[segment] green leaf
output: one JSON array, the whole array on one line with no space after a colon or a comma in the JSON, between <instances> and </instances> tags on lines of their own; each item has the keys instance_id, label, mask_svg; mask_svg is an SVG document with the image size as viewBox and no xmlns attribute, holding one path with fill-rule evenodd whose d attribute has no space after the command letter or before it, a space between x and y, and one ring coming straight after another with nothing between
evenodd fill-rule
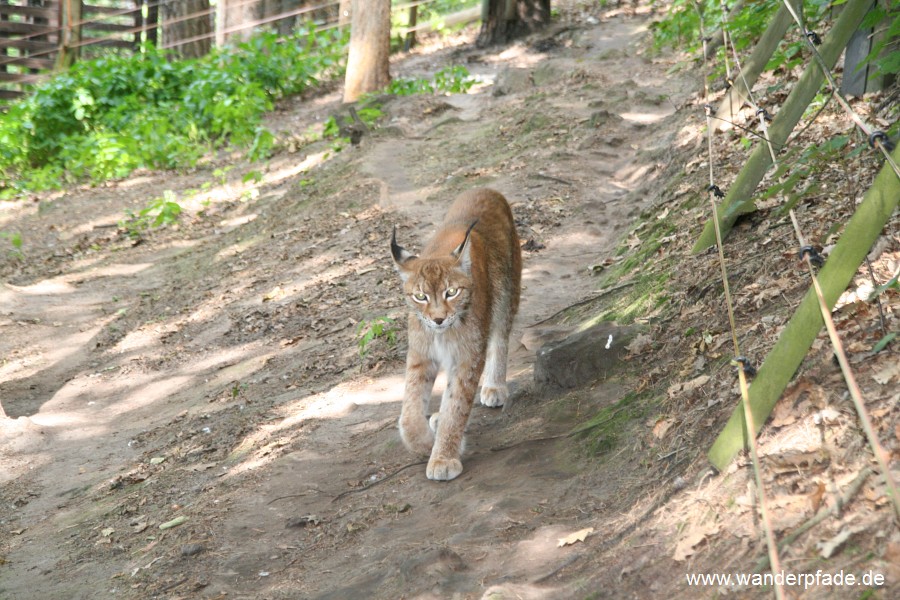
<instances>
[{"instance_id":1,"label":"green leaf","mask_svg":"<svg viewBox=\"0 0 900 600\"><path fill-rule=\"evenodd\" d=\"M891 332L886 335L873 347L872 352L874 354L876 354L885 348L889 344L897 337L897 332Z\"/></svg>"}]
</instances>

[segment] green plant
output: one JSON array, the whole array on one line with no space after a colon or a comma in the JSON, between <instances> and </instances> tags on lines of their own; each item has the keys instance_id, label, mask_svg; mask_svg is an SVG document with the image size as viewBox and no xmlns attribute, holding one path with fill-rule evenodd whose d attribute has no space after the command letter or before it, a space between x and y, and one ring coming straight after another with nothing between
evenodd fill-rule
<instances>
[{"instance_id":1,"label":"green plant","mask_svg":"<svg viewBox=\"0 0 900 600\"><path fill-rule=\"evenodd\" d=\"M701 17L704 32L708 37L724 26L730 35L730 39L739 52L755 43L768 25L773 14L783 4L782 0L760 0L744 3L738 11L723 16L721 0L673 0L669 2L653 1L665 10L665 16L651 25L655 49L660 50L667 47L680 48L692 53L698 52L703 47L703 37L700 33ZM784 69L789 70L809 58L802 34L794 28L786 40L781 43L766 66L766 70ZM804 15L805 26L812 31L829 14L833 3L826 0L812 0L806 3ZM723 46L716 51L720 60L712 68L712 78L720 78L724 73L724 61L720 59L727 53L730 57L731 48ZM887 57L883 60L900 60L895 57Z\"/></svg>"},{"instance_id":2,"label":"green plant","mask_svg":"<svg viewBox=\"0 0 900 600\"><path fill-rule=\"evenodd\" d=\"M760 201L782 194L787 198L787 202L777 209L777 215L787 214L815 183L810 177L818 171L825 168L828 163L833 160L846 148L850 141L850 136L837 135L819 144L811 144L805 148L791 148L785 153L771 179L776 181L759 195Z\"/></svg>"},{"instance_id":3,"label":"green plant","mask_svg":"<svg viewBox=\"0 0 900 600\"><path fill-rule=\"evenodd\" d=\"M22 258L23 255L21 251L23 244L21 234L17 232L9 233L0 231L0 239L8 239L13 249L9 251L10 255L16 258Z\"/></svg>"},{"instance_id":4,"label":"green plant","mask_svg":"<svg viewBox=\"0 0 900 600\"><path fill-rule=\"evenodd\" d=\"M347 32L308 30L282 38L273 33L262 33L236 46L227 46L199 59L179 60L148 44L135 55L110 55L77 63L68 70L39 85L0 115L0 198L7 198L38 190L58 188L70 182L86 180L94 183L125 176L137 168L177 169L191 167L213 149L229 144L245 149L253 161L269 156L276 139L262 124L262 116L277 98L302 91L342 75L347 43Z\"/></svg>"},{"instance_id":5,"label":"green plant","mask_svg":"<svg viewBox=\"0 0 900 600\"><path fill-rule=\"evenodd\" d=\"M419 94L450 93L465 93L477 82L463 65L453 65L437 71L431 79L419 78L398 78L393 80L385 91L390 94L401 96Z\"/></svg>"},{"instance_id":6,"label":"green plant","mask_svg":"<svg viewBox=\"0 0 900 600\"><path fill-rule=\"evenodd\" d=\"M176 222L183 209L177 202L177 196L172 190L166 190L163 196L155 199L147 206L136 214L130 211L126 220L120 221L119 226L127 232L130 237L137 238L141 236L143 232L150 228L156 228Z\"/></svg>"},{"instance_id":7,"label":"green plant","mask_svg":"<svg viewBox=\"0 0 900 600\"><path fill-rule=\"evenodd\" d=\"M340 152L346 144L350 142L350 138L345 127L354 126L354 119L350 116L333 115L325 121L321 135L322 139L333 139L332 151L336 152ZM363 124L370 129L374 127L375 123L384 115L378 103L373 103L367 106L362 106L356 110L356 115ZM372 95L365 95L362 99L362 103L372 102Z\"/></svg>"},{"instance_id":8,"label":"green plant","mask_svg":"<svg viewBox=\"0 0 900 600\"><path fill-rule=\"evenodd\" d=\"M242 183L252 182L256 184L260 183L264 178L263 173L257 170L253 170L246 173L242 176Z\"/></svg>"},{"instance_id":9,"label":"green plant","mask_svg":"<svg viewBox=\"0 0 900 600\"><path fill-rule=\"evenodd\" d=\"M369 345L375 340L383 337L391 348L396 344L396 337L399 330L395 326L394 320L386 316L381 316L368 320L361 320L357 327L359 355L362 360L369 353Z\"/></svg>"}]
</instances>

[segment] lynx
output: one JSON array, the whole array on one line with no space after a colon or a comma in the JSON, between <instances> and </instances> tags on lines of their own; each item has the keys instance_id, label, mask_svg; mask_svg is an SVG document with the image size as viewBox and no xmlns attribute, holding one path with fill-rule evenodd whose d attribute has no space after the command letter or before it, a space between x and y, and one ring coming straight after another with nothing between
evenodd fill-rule
<instances>
[{"instance_id":1,"label":"lynx","mask_svg":"<svg viewBox=\"0 0 900 600\"><path fill-rule=\"evenodd\" d=\"M510 206L501 194L490 189L477 189L462 194L454 201L438 231L418 257L397 244L395 227L391 243L391 252L402 282L403 291L411 310L408 321L408 349L405 388L399 423L401 437L408 450L429 457L425 475L431 480L451 480L462 473L463 438L480 379L484 374L480 394L480 402L487 407L501 407L508 399L506 373L509 333L519 305L521 281L521 251ZM439 412L428 419L425 413L439 369L447 373L447 385L441 400Z\"/></svg>"}]
</instances>

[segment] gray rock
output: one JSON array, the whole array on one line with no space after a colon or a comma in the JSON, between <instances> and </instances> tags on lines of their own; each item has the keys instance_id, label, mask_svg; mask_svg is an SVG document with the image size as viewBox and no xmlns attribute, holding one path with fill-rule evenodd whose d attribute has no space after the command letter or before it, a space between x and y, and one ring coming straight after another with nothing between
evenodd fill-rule
<instances>
[{"instance_id":1,"label":"gray rock","mask_svg":"<svg viewBox=\"0 0 900 600\"><path fill-rule=\"evenodd\" d=\"M505 68L498 76L492 91L492 96L501 96L529 91L535 87L532 71L530 69L518 68Z\"/></svg>"},{"instance_id":2,"label":"gray rock","mask_svg":"<svg viewBox=\"0 0 900 600\"><path fill-rule=\"evenodd\" d=\"M199 554L205 551L205 547L201 544L197 543L189 543L183 545L181 549L181 555L184 557L194 556Z\"/></svg>"},{"instance_id":3,"label":"gray rock","mask_svg":"<svg viewBox=\"0 0 900 600\"><path fill-rule=\"evenodd\" d=\"M590 383L608 375L615 370L626 352L625 347L639 331L637 327L623 327L610 323L600 323L585 330L571 335L560 341L546 344L537 351L534 372L534 382L538 387L570 389Z\"/></svg>"}]
</instances>

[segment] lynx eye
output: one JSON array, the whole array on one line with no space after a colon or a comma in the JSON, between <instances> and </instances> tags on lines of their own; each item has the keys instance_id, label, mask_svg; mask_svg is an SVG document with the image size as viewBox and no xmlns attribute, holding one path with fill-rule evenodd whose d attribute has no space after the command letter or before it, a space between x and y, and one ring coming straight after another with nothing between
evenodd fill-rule
<instances>
[{"instance_id":1,"label":"lynx eye","mask_svg":"<svg viewBox=\"0 0 900 600\"><path fill-rule=\"evenodd\" d=\"M445 292L445 296L448 300L449 299L456 297L460 292L460 288L452 287L448 288Z\"/></svg>"},{"instance_id":2,"label":"lynx eye","mask_svg":"<svg viewBox=\"0 0 900 600\"><path fill-rule=\"evenodd\" d=\"M427 301L428 298L426 294L421 292L416 292L412 294L414 300L417 302L423 303Z\"/></svg>"}]
</instances>

